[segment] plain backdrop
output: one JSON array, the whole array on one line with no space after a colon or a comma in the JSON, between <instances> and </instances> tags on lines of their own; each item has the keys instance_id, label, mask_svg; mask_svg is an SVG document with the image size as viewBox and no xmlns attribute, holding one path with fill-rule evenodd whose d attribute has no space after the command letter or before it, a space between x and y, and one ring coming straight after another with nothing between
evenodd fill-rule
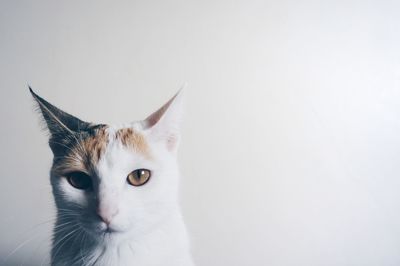
<instances>
[{"instance_id":1,"label":"plain backdrop","mask_svg":"<svg viewBox=\"0 0 400 266\"><path fill-rule=\"evenodd\" d=\"M85 120L106 123L120 123L142 119L166 101L187 81L186 110L179 156L183 175L181 190L182 207L191 237L193 256L198 266L297 266L364 265L379 266L400 265L400 1L304 1L239 0L193 1L188 0L110 1L38 1L0 0L0 7L0 212L0 265L46 265L54 209L48 176L52 155L27 88L28 83L42 96L59 107Z\"/></svg>"}]
</instances>

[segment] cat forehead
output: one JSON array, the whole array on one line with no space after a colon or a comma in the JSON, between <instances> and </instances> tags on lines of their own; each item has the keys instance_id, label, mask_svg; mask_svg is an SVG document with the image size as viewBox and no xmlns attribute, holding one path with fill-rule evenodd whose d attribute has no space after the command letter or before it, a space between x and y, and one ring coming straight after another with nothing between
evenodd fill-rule
<instances>
[{"instance_id":1,"label":"cat forehead","mask_svg":"<svg viewBox=\"0 0 400 266\"><path fill-rule=\"evenodd\" d=\"M113 143L117 142L126 148L131 149L147 158L150 158L149 146L147 141L144 135L137 126L129 126L117 127L107 127L108 141L109 143Z\"/></svg>"},{"instance_id":2,"label":"cat forehead","mask_svg":"<svg viewBox=\"0 0 400 266\"><path fill-rule=\"evenodd\" d=\"M148 159L151 159L150 148L148 143L142 131L138 128L134 126L129 126L119 127L104 125L97 125L99 126L94 126L90 132L81 132L79 138L73 138L78 140L69 151L71 151L54 164L54 170L57 172L67 172L72 169L88 171L97 165L102 158L106 155L107 151L114 150L112 147L121 147L125 150L130 150Z\"/></svg>"}]
</instances>

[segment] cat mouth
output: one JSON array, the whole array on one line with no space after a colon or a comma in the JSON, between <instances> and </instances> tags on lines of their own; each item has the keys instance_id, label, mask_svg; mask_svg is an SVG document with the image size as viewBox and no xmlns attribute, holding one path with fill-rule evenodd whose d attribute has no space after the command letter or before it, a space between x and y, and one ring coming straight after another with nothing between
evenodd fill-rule
<instances>
[{"instance_id":1,"label":"cat mouth","mask_svg":"<svg viewBox=\"0 0 400 266\"><path fill-rule=\"evenodd\" d=\"M124 231L117 228L110 226L106 226L99 229L99 230L102 235L109 235L107 236L119 234L123 232Z\"/></svg>"},{"instance_id":2,"label":"cat mouth","mask_svg":"<svg viewBox=\"0 0 400 266\"><path fill-rule=\"evenodd\" d=\"M93 225L86 225L82 226L85 231L90 234L94 236L107 236L116 235L120 233L122 233L122 231L110 226L107 226L95 224Z\"/></svg>"},{"instance_id":3,"label":"cat mouth","mask_svg":"<svg viewBox=\"0 0 400 266\"><path fill-rule=\"evenodd\" d=\"M107 234L118 233L119 231L115 229L108 227L102 231L104 232L102 233Z\"/></svg>"}]
</instances>

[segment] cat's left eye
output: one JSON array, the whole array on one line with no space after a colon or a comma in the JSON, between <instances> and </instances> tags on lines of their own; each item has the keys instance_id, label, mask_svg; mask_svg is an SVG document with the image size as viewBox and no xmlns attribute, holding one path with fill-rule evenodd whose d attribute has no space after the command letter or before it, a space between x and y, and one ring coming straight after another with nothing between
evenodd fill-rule
<instances>
[{"instance_id":1,"label":"cat's left eye","mask_svg":"<svg viewBox=\"0 0 400 266\"><path fill-rule=\"evenodd\" d=\"M130 185L137 186L141 186L148 182L148 181L150 178L151 174L150 170L144 169L138 169L133 171L128 175L127 180Z\"/></svg>"}]
</instances>

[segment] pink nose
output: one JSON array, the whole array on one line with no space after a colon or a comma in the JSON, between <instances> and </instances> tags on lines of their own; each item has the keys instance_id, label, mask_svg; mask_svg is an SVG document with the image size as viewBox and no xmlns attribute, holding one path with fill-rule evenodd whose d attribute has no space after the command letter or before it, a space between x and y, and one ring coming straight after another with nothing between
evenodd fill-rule
<instances>
[{"instance_id":1,"label":"pink nose","mask_svg":"<svg viewBox=\"0 0 400 266\"><path fill-rule=\"evenodd\" d=\"M102 206L97 209L97 214L102 221L108 225L110 224L113 218L117 215L118 211L118 210L114 208L104 207L106 206Z\"/></svg>"}]
</instances>

